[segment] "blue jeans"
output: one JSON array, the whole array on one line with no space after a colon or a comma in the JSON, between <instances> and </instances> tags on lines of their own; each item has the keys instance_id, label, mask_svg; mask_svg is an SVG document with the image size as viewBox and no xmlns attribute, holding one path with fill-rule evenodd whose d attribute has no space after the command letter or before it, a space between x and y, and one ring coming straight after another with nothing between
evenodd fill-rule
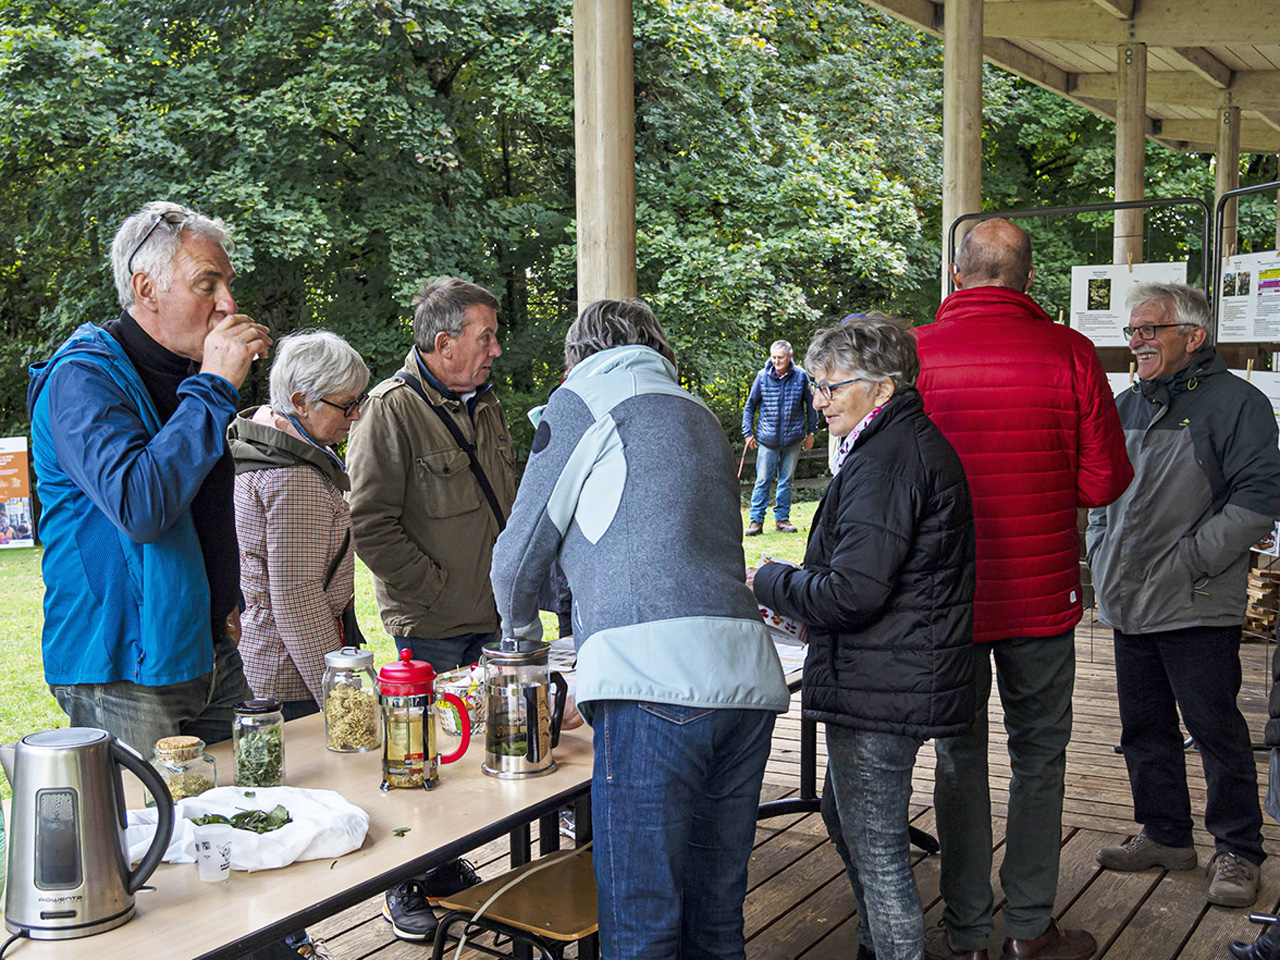
<instances>
[{"instance_id":1,"label":"blue jeans","mask_svg":"<svg viewBox=\"0 0 1280 960\"><path fill-rule=\"evenodd\" d=\"M833 791L838 820L833 824L828 803L823 804L823 817L844 861L858 906L860 944L873 951L878 960L920 960L923 956L924 923L922 906L910 864L909 803L912 792L911 775L921 740L900 735L863 731L827 723L828 787Z\"/></svg>"},{"instance_id":2,"label":"blue jeans","mask_svg":"<svg viewBox=\"0 0 1280 960\"><path fill-rule=\"evenodd\" d=\"M1256 767L1247 724L1236 704L1242 678L1239 650L1241 626L1192 628L1135 635L1115 631L1115 662L1122 745L1134 800L1134 819L1155 842L1168 846L1192 846L1192 809L1186 778L1186 754L1178 721L1179 712L1198 748L1206 780L1205 825L1220 852L1229 852L1259 865L1264 859Z\"/></svg>"},{"instance_id":3,"label":"blue jeans","mask_svg":"<svg viewBox=\"0 0 1280 960\"><path fill-rule=\"evenodd\" d=\"M761 785L775 720L772 711L697 707L613 700L593 702L595 766L591 793L601 953L608 960L745 960L743 909Z\"/></svg>"},{"instance_id":4,"label":"blue jeans","mask_svg":"<svg viewBox=\"0 0 1280 960\"><path fill-rule=\"evenodd\" d=\"M1045 932L1052 917L1058 882L1067 745L1071 736L1075 661L1074 632L1068 631L1055 637L1007 639L985 643L974 660L976 720L967 734L936 740L935 808L940 852L940 891L945 902L943 918L952 946L963 951L986 948L993 924L991 799L988 772L988 703L991 689L993 657L1002 707L1011 771L1004 854L999 876L1006 901L1003 911L1006 936L1032 940Z\"/></svg>"},{"instance_id":5,"label":"blue jeans","mask_svg":"<svg viewBox=\"0 0 1280 960\"><path fill-rule=\"evenodd\" d=\"M480 659L483 647L499 639L498 633L469 633L442 639L430 639L398 636L392 637L398 650L412 649L414 659L428 662L438 674L465 665L473 664Z\"/></svg>"},{"instance_id":6,"label":"blue jeans","mask_svg":"<svg viewBox=\"0 0 1280 960\"><path fill-rule=\"evenodd\" d=\"M101 684L54 685L49 688L72 725L102 728L131 746L145 758L150 759L155 742L160 738L179 734L196 736L210 744L231 738L234 706L253 697L244 675L241 659L234 643L224 635L214 642L214 663L210 672L183 683L151 687L123 681Z\"/></svg>"},{"instance_id":7,"label":"blue jeans","mask_svg":"<svg viewBox=\"0 0 1280 960\"><path fill-rule=\"evenodd\" d=\"M789 521L792 495L791 484L801 449L801 442L782 448L771 448L759 444L756 465L756 479L752 494L749 520L763 523L769 500L770 487L776 474L777 488L775 511L775 522Z\"/></svg>"}]
</instances>

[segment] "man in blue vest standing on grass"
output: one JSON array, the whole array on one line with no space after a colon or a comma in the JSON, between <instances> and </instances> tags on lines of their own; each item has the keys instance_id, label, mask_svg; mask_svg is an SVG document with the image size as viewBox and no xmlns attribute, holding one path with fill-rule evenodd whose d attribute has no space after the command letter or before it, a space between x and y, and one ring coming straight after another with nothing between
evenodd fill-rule
<instances>
[{"instance_id":1,"label":"man in blue vest standing on grass","mask_svg":"<svg viewBox=\"0 0 1280 960\"><path fill-rule=\"evenodd\" d=\"M775 509L776 530L793 534L798 529L790 522L791 484L801 449L808 451L813 447L817 416L812 404L812 389L806 372L793 362L793 348L787 340L777 340L772 344L769 362L756 376L743 412L742 428L746 449L757 448L756 479L752 494L747 536L761 534L771 487L776 473L777 485Z\"/></svg>"}]
</instances>

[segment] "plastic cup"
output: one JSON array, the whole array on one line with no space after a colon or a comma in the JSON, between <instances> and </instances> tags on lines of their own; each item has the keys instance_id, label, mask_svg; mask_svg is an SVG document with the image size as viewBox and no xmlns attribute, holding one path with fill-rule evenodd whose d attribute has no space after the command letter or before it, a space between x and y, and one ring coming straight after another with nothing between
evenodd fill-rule
<instances>
[{"instance_id":1,"label":"plastic cup","mask_svg":"<svg viewBox=\"0 0 1280 960\"><path fill-rule=\"evenodd\" d=\"M196 825L193 832L194 838L195 854L198 866L200 880L207 882L221 882L229 879L231 868L231 850L234 828L227 824Z\"/></svg>"}]
</instances>

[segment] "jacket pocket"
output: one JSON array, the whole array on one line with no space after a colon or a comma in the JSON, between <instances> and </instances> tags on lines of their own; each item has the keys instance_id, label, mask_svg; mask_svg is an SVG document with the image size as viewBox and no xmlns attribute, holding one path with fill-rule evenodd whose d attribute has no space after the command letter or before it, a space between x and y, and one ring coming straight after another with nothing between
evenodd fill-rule
<instances>
[{"instance_id":1,"label":"jacket pocket","mask_svg":"<svg viewBox=\"0 0 1280 960\"><path fill-rule=\"evenodd\" d=\"M480 493L477 482L469 467L469 458L463 450L456 448L426 454L416 459L418 491L425 514L430 517L441 518L457 516L480 508Z\"/></svg>"}]
</instances>

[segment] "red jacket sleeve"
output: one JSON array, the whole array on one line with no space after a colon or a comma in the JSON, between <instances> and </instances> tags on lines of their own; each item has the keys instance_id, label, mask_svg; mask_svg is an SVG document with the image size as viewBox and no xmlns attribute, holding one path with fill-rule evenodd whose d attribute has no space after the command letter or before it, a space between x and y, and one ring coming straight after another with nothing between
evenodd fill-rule
<instances>
[{"instance_id":1,"label":"red jacket sleeve","mask_svg":"<svg viewBox=\"0 0 1280 960\"><path fill-rule=\"evenodd\" d=\"M1133 470L1127 455L1125 440L1116 405L1100 361L1095 350L1077 352L1077 362L1082 373L1078 446L1077 491L1081 507L1107 506L1121 496L1133 478Z\"/></svg>"}]
</instances>

